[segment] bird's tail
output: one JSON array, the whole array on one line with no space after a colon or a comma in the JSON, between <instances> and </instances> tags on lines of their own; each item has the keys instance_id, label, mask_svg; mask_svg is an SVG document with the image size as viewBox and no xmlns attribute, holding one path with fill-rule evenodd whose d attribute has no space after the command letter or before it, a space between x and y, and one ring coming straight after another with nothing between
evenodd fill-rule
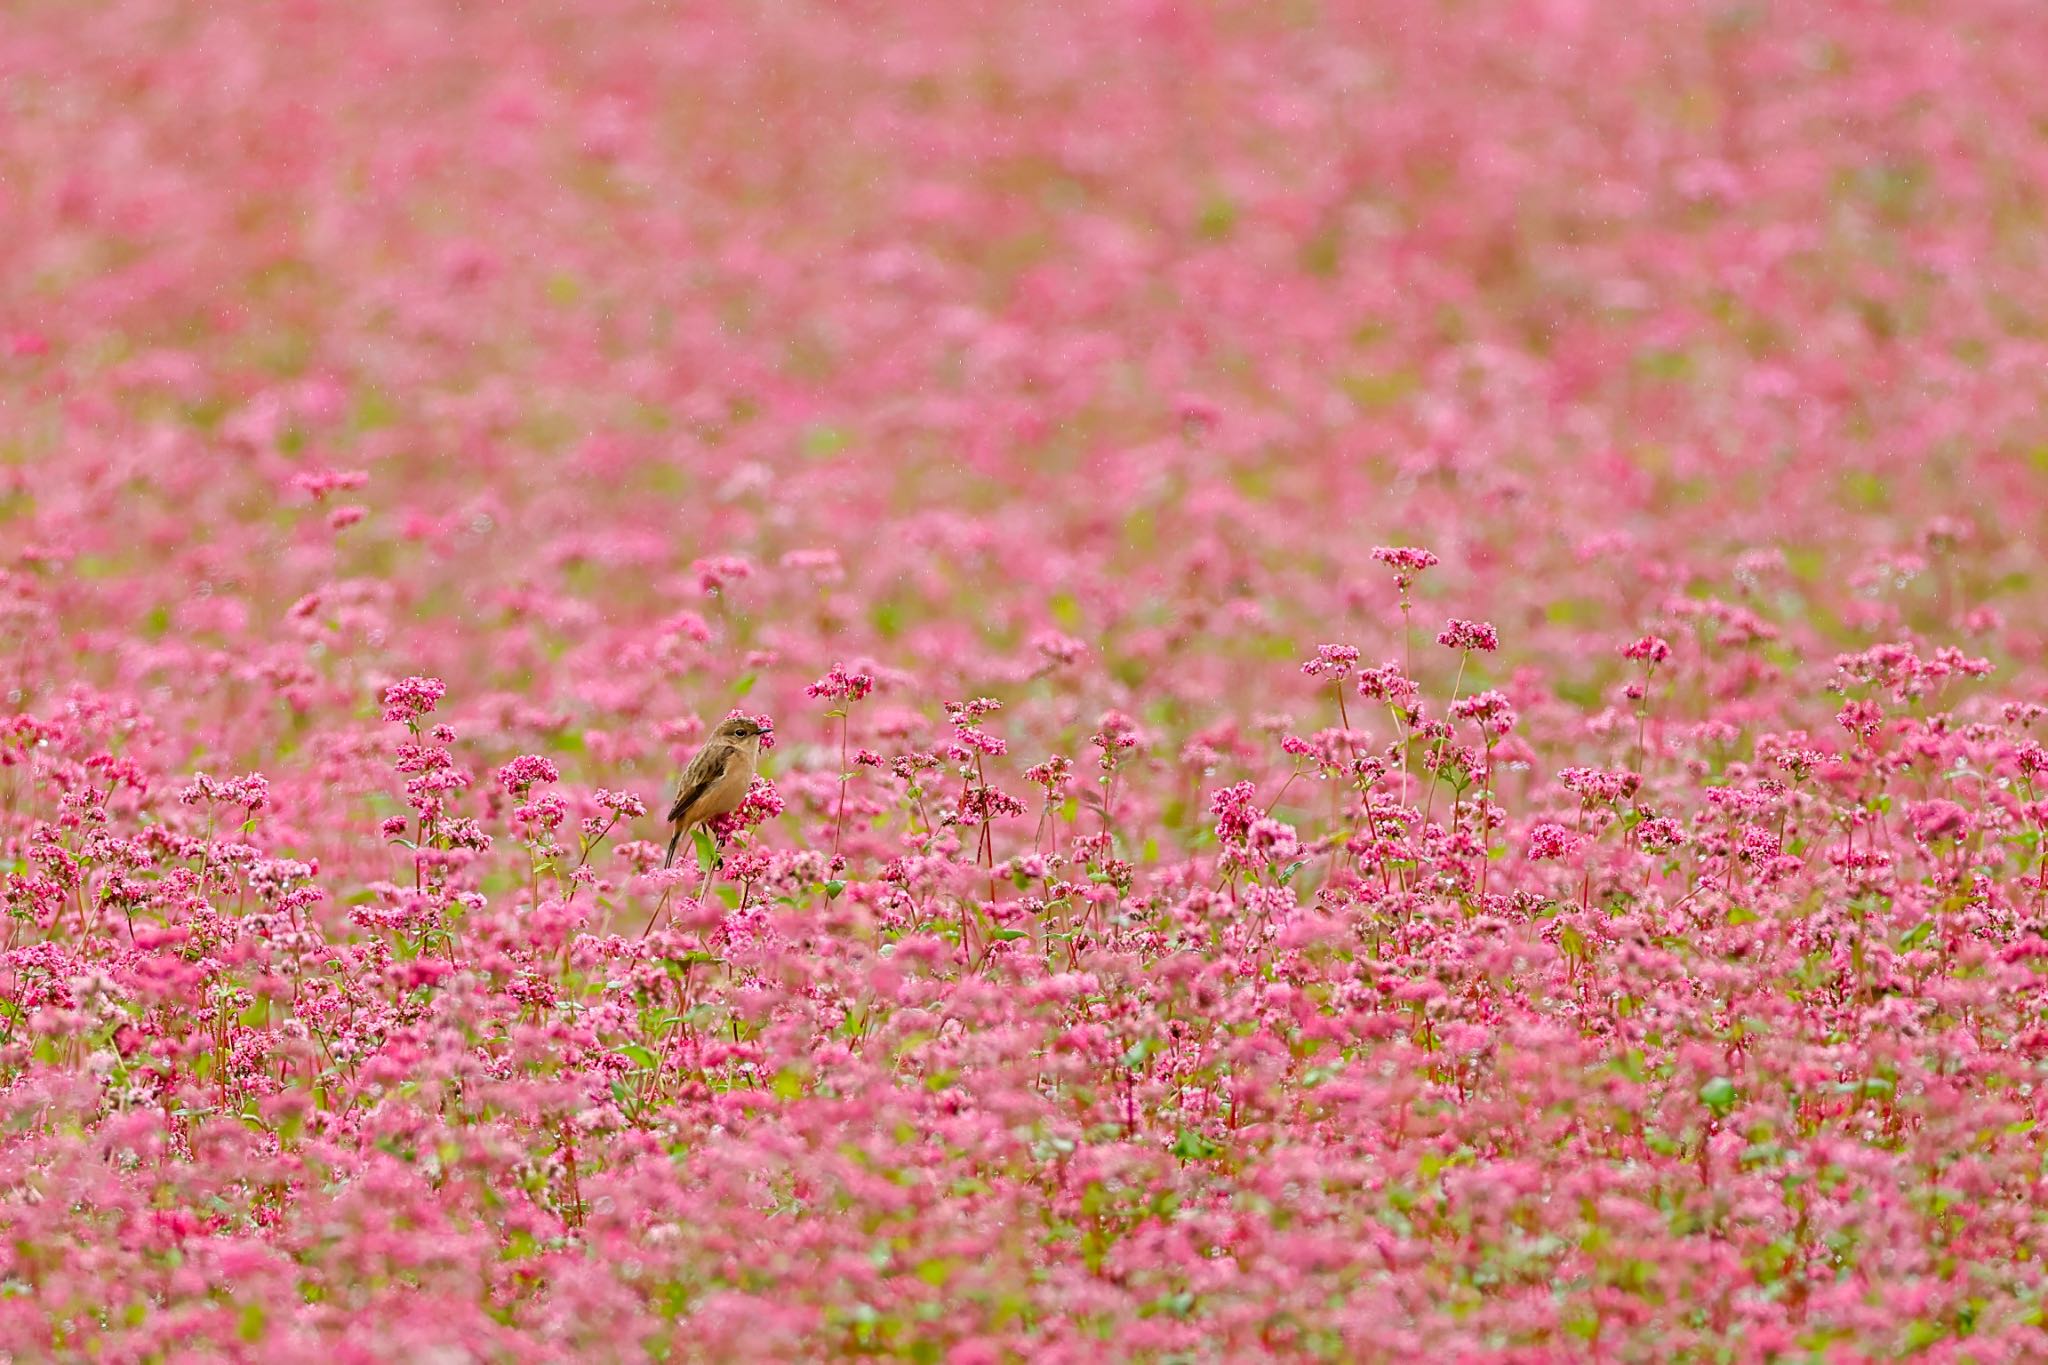
<instances>
[{"instance_id":1,"label":"bird's tail","mask_svg":"<svg viewBox=\"0 0 2048 1365\"><path fill-rule=\"evenodd\" d=\"M675 828L668 846L663 866L666 870L672 865L678 843L682 835L682 828L679 823Z\"/></svg>"}]
</instances>

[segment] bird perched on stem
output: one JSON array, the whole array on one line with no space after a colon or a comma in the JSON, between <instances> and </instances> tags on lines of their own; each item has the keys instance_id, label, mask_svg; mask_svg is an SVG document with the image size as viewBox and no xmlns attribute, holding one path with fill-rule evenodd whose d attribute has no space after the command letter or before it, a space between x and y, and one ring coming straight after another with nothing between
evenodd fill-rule
<instances>
[{"instance_id":1,"label":"bird perched on stem","mask_svg":"<svg viewBox=\"0 0 2048 1365\"><path fill-rule=\"evenodd\" d=\"M721 722L684 770L666 818L673 829L663 867L672 865L678 843L691 829L736 810L744 801L755 773L762 736L769 731L766 726L747 716L732 716Z\"/></svg>"}]
</instances>

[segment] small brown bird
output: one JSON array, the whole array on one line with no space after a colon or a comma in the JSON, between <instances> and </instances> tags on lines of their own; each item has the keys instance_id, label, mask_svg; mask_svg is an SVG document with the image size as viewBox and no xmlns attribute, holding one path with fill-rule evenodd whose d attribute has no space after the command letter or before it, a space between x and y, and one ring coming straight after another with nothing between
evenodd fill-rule
<instances>
[{"instance_id":1,"label":"small brown bird","mask_svg":"<svg viewBox=\"0 0 2048 1365\"><path fill-rule=\"evenodd\" d=\"M678 843L692 828L736 810L745 799L756 768L761 737L768 729L750 718L735 716L722 721L682 773L667 818L673 829L663 867L671 866Z\"/></svg>"}]
</instances>

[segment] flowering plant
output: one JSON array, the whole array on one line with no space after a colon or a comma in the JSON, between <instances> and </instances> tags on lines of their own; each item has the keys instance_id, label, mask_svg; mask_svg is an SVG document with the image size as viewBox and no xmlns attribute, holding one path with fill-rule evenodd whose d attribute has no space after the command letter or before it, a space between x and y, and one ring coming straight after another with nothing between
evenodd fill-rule
<instances>
[{"instance_id":1,"label":"flowering plant","mask_svg":"<svg viewBox=\"0 0 2048 1365\"><path fill-rule=\"evenodd\" d=\"M2038 1359L2048 1282L2048 576L2042 561L2048 9L2014 0L1804 6L1581 3L581 5L107 3L14 5L0 36L0 1163L0 1359L1103 1361ZM664 868L676 773L726 715L775 720L745 799Z\"/></svg>"}]
</instances>

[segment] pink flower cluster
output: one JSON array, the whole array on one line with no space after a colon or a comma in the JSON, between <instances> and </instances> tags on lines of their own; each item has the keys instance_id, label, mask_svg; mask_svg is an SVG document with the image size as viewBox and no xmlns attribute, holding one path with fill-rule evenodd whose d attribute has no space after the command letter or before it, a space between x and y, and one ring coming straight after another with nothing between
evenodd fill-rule
<instances>
[{"instance_id":1,"label":"pink flower cluster","mask_svg":"<svg viewBox=\"0 0 2048 1365\"><path fill-rule=\"evenodd\" d=\"M836 662L825 675L805 688L806 697L845 701L858 701L868 696L874 690L875 678L869 673Z\"/></svg>"},{"instance_id":2,"label":"pink flower cluster","mask_svg":"<svg viewBox=\"0 0 2048 1365\"><path fill-rule=\"evenodd\" d=\"M2036 4L1176 3L743 5L105 2L11 6L0 52L0 1359L1073 1361L2040 1359L2048 1284L2048 566L2043 566L2048 9ZM723 717L776 722L744 801L666 857L677 773Z\"/></svg>"}]
</instances>

